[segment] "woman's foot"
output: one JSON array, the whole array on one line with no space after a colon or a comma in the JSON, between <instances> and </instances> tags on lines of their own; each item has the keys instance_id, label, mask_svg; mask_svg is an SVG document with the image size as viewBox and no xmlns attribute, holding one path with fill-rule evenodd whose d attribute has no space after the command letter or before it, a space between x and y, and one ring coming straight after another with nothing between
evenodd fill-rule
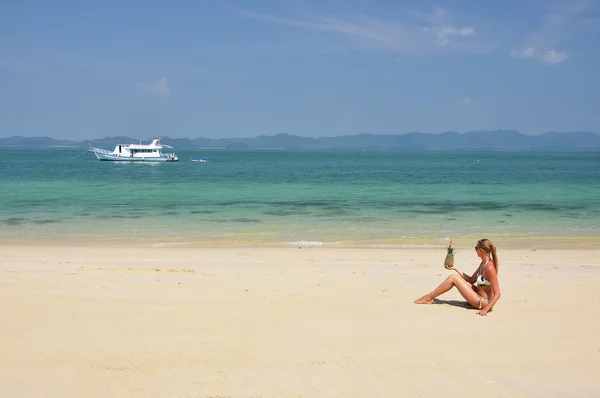
<instances>
[{"instance_id":1,"label":"woman's foot","mask_svg":"<svg viewBox=\"0 0 600 398\"><path fill-rule=\"evenodd\" d=\"M433 298L429 298L426 296L424 296L414 301L415 304L432 304L434 300Z\"/></svg>"}]
</instances>

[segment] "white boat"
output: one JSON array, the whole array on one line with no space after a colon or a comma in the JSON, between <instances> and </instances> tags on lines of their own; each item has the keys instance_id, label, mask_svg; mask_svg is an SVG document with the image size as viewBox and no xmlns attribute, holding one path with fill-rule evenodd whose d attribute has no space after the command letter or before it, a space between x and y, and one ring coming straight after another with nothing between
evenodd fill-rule
<instances>
[{"instance_id":1,"label":"white boat","mask_svg":"<svg viewBox=\"0 0 600 398\"><path fill-rule=\"evenodd\" d=\"M98 160L109 161L136 162L175 162L179 160L175 153L163 153L162 148L172 148L171 146L165 145L160 143L160 137L156 137L150 144L118 144L112 152L100 148L90 147L89 150L95 154Z\"/></svg>"}]
</instances>

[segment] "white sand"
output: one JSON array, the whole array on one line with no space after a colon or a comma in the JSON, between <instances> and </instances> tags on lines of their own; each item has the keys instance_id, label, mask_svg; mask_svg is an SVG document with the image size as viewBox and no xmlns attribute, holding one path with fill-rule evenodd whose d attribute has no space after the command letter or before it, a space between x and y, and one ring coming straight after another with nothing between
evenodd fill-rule
<instances>
[{"instance_id":1,"label":"white sand","mask_svg":"<svg viewBox=\"0 0 600 398\"><path fill-rule=\"evenodd\" d=\"M444 249L263 248L187 248L10 244L0 247L0 397L390 397L413 396L572 397L600 396L600 324L597 298L600 286L600 258L598 250L511 250L499 248L502 296L494 311L484 318L462 304L456 290L439 298L446 303L416 306L412 301L433 289L450 272L443 269ZM478 263L474 251L464 248L457 256L457 267L472 273Z\"/></svg>"}]
</instances>

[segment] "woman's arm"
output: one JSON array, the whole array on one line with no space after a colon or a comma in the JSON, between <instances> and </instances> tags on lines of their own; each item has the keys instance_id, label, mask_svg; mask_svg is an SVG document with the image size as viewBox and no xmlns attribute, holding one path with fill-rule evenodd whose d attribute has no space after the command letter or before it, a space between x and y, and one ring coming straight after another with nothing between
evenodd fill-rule
<instances>
[{"instance_id":1,"label":"woman's arm","mask_svg":"<svg viewBox=\"0 0 600 398\"><path fill-rule=\"evenodd\" d=\"M477 314L483 316L485 316L489 310L493 307L500 298L501 294L498 279L496 270L494 265L488 265L485 270L486 272L485 278L491 283L491 287L493 292L493 297L487 305L480 310Z\"/></svg>"},{"instance_id":2,"label":"woman's arm","mask_svg":"<svg viewBox=\"0 0 600 398\"><path fill-rule=\"evenodd\" d=\"M446 267L447 269L456 271L462 278L471 284L475 283L477 270L470 276L454 267Z\"/></svg>"}]
</instances>

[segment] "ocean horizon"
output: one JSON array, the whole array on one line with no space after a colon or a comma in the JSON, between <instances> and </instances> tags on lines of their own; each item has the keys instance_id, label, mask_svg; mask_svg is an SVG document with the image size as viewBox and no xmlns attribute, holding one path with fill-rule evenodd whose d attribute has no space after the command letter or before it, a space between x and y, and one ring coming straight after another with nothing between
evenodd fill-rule
<instances>
[{"instance_id":1,"label":"ocean horizon","mask_svg":"<svg viewBox=\"0 0 600 398\"><path fill-rule=\"evenodd\" d=\"M485 237L502 242L594 242L600 235L600 153L468 152L292 151L288 150L228 151L176 150L180 162L163 164L107 162L98 161L93 154L70 148L55 148L51 150L0 149L0 178L3 188L0 198L0 239L5 240L30 240L149 243L164 245L235 244L320 246L415 247L442 246L450 241L467 242ZM195 157L208 158L208 163L190 162Z\"/></svg>"}]
</instances>

